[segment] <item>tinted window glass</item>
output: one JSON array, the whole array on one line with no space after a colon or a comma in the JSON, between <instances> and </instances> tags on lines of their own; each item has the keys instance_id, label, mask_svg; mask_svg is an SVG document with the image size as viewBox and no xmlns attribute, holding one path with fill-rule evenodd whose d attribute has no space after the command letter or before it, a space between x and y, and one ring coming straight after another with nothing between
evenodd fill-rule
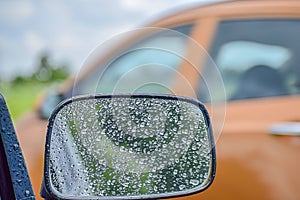
<instances>
[{"instance_id":1,"label":"tinted window glass","mask_svg":"<svg viewBox=\"0 0 300 200\"><path fill-rule=\"evenodd\" d=\"M114 57L110 58L105 67L101 66L93 73L87 77L76 86L75 90L75 94L98 93L111 93L115 92L120 93L137 92L148 93L170 93L169 89L173 78L176 74L176 70L183 59L179 56L184 54L187 48L188 40L188 36L192 29L193 25L185 25L183 26L177 27L172 30L165 29L141 40L136 42Z\"/></svg>"},{"instance_id":2,"label":"tinted window glass","mask_svg":"<svg viewBox=\"0 0 300 200\"><path fill-rule=\"evenodd\" d=\"M220 23L215 39L213 42L210 54L218 67L224 81L228 101L232 100L250 98L256 98L272 96L291 95L300 93L300 43L297 41L300 34L300 20L265 20L260 20L225 21ZM209 101L209 95L205 85L201 79L199 86L199 98L203 101ZM205 76L211 78L209 74L209 67L206 67L204 71Z\"/></svg>"}]
</instances>

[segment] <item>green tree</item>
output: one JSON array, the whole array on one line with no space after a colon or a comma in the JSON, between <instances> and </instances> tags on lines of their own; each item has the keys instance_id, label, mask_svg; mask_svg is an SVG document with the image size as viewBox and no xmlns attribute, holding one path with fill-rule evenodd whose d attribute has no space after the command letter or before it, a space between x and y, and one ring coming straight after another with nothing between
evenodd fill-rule
<instances>
[{"instance_id":1,"label":"green tree","mask_svg":"<svg viewBox=\"0 0 300 200\"><path fill-rule=\"evenodd\" d=\"M51 62L51 59L48 53L43 53L38 59L38 63L36 67L35 68L35 72L29 77L22 76L18 76L13 80L13 84L18 84L26 82L42 82L47 83L52 82L59 81L63 80L69 76L69 69L67 65L62 64L58 64Z\"/></svg>"},{"instance_id":2,"label":"green tree","mask_svg":"<svg viewBox=\"0 0 300 200\"><path fill-rule=\"evenodd\" d=\"M67 66L65 65L55 65L50 62L50 58L48 54L47 53L43 53L45 54L42 54L39 60L39 64L37 68L37 70L33 75L36 80L44 82L49 82L61 80L65 79L69 74L69 71Z\"/></svg>"}]
</instances>

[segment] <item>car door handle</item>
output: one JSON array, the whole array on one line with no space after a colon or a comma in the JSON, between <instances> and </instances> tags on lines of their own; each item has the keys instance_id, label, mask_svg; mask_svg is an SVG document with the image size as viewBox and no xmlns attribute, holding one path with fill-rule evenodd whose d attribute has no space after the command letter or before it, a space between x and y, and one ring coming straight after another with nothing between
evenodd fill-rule
<instances>
[{"instance_id":1,"label":"car door handle","mask_svg":"<svg viewBox=\"0 0 300 200\"><path fill-rule=\"evenodd\" d=\"M272 124L269 129L268 132L273 135L283 135L296 136L300 136L300 122L283 122L285 123L280 123Z\"/></svg>"}]
</instances>

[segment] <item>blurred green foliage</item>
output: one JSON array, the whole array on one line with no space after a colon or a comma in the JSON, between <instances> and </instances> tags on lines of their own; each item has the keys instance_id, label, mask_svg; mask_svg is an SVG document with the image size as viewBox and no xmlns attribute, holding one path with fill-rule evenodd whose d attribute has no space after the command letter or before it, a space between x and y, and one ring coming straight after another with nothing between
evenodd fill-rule
<instances>
[{"instance_id":1,"label":"blurred green foliage","mask_svg":"<svg viewBox=\"0 0 300 200\"><path fill-rule=\"evenodd\" d=\"M13 121L16 121L23 114L27 112L31 109L33 108L36 97L40 92L46 89L49 85L49 83L42 83L34 81L30 82L31 81L28 81L21 84L9 83L2 83L0 87L0 91L4 96L5 98L11 114Z\"/></svg>"},{"instance_id":2,"label":"blurred green foliage","mask_svg":"<svg viewBox=\"0 0 300 200\"><path fill-rule=\"evenodd\" d=\"M69 76L69 68L65 65L60 65L52 63L49 54L45 53L40 56L38 60L38 64L35 69L35 71L32 75L28 77L22 76L18 76L10 82L5 82L0 80L0 91L4 96L8 105L13 121L16 121L20 116L33 108L36 99L38 95L49 87L54 83L63 81L65 79Z\"/></svg>"},{"instance_id":3,"label":"blurred green foliage","mask_svg":"<svg viewBox=\"0 0 300 200\"><path fill-rule=\"evenodd\" d=\"M13 80L13 84L22 84L25 82L37 82L46 83L55 82L63 80L69 76L69 70L67 66L65 65L53 64L50 57L48 53L45 53L40 56L38 64L36 67L35 71L30 77L18 76Z\"/></svg>"}]
</instances>

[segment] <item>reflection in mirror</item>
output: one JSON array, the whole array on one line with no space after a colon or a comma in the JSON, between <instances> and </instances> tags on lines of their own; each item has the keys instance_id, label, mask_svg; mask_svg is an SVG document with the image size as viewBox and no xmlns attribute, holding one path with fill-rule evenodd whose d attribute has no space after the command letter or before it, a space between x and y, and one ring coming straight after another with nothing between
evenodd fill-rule
<instances>
[{"instance_id":1,"label":"reflection in mirror","mask_svg":"<svg viewBox=\"0 0 300 200\"><path fill-rule=\"evenodd\" d=\"M58 108L50 120L47 140L45 177L48 188L53 194L61 198L87 198L92 199L109 197L126 198L136 198L140 196L151 198L174 196L201 191L211 183L214 175L214 159L213 138L208 124L209 120L204 107L194 100L170 96L141 96L137 95L131 96L112 96L84 97L68 101Z\"/></svg>"}]
</instances>

